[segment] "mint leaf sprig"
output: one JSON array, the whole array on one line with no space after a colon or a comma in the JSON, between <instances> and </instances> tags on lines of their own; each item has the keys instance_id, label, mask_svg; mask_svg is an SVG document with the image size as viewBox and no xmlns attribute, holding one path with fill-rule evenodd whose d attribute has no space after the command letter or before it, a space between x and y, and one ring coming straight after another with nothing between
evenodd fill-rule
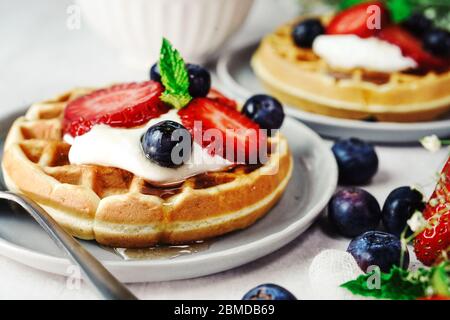
<instances>
[{"instance_id":1,"label":"mint leaf sprig","mask_svg":"<svg viewBox=\"0 0 450 320\"><path fill-rule=\"evenodd\" d=\"M163 38L160 54L159 67L162 83L165 88L165 90L160 97L162 101L169 104L175 108L180 109L187 105L192 99L191 95L189 93L189 77L184 60L179 53L166 38Z\"/></svg>"},{"instance_id":2,"label":"mint leaf sprig","mask_svg":"<svg viewBox=\"0 0 450 320\"><path fill-rule=\"evenodd\" d=\"M450 268L450 263L446 261L438 265L431 268L420 268L415 271L408 271L398 267L394 266L389 273L379 273L380 280L380 284L379 288L371 288L369 285L371 276L377 276L375 273L380 271L374 270L373 272L359 276L357 279L342 284L341 287L346 288L354 294L381 299L404 300L409 300L426 297L432 295L450 296L450 284L449 280Z\"/></svg>"},{"instance_id":3,"label":"mint leaf sprig","mask_svg":"<svg viewBox=\"0 0 450 320\"><path fill-rule=\"evenodd\" d=\"M415 271L411 271L405 270L397 266L393 266L389 273L382 273L378 268L373 271L358 277L357 279L349 281L340 286L352 292L353 294L381 299L404 300L409 300L437 295L450 298L450 262L446 256L443 256L444 261L438 265L428 268L420 268ZM400 266L403 262L407 244L411 241L426 228L431 225L434 221L424 219L421 212L417 211L408 221L408 225L414 233L407 237L407 226L401 235L402 253L401 251ZM376 289L371 285L373 277L378 277L379 281L379 285Z\"/></svg>"},{"instance_id":4,"label":"mint leaf sprig","mask_svg":"<svg viewBox=\"0 0 450 320\"><path fill-rule=\"evenodd\" d=\"M426 269L420 269L414 272L409 272L401 268L394 266L389 273L383 273L379 271L379 269L367 274L361 275L356 279L342 284L341 287L346 288L354 294L368 297L372 297L380 299L405 300L410 300L426 296L426 292L429 285L430 271ZM373 288L369 285L371 277L378 276L380 277L380 284L379 288Z\"/></svg>"},{"instance_id":5,"label":"mint leaf sprig","mask_svg":"<svg viewBox=\"0 0 450 320\"><path fill-rule=\"evenodd\" d=\"M385 0L386 7L388 8L391 15L392 20L396 23L400 22L408 18L413 12L414 4L409 0ZM339 9L344 10L349 8L353 6L364 2L368 2L370 0L342 0L339 4Z\"/></svg>"}]
</instances>

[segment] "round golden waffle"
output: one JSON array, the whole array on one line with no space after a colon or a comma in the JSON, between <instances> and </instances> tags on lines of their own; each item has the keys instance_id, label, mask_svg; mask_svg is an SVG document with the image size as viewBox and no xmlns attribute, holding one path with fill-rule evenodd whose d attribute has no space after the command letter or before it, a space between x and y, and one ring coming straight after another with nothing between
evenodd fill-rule
<instances>
[{"instance_id":1,"label":"round golden waffle","mask_svg":"<svg viewBox=\"0 0 450 320\"><path fill-rule=\"evenodd\" d=\"M286 187L292 172L292 159L285 138L280 135L271 139L270 143L278 145L264 166L237 166L224 172L212 172L192 177L176 187L155 187L129 172L116 168L91 165L73 165L68 162L69 145L62 140L62 115L67 102L90 91L89 89L76 89L53 100L32 105L24 117L18 118L11 128L6 140L2 168L6 184L10 190L25 194L37 202L51 214L53 218L75 236L82 239L94 239L101 244L118 247L145 247L160 243L184 243L213 237L247 227L265 214L279 199Z\"/></svg>"},{"instance_id":2,"label":"round golden waffle","mask_svg":"<svg viewBox=\"0 0 450 320\"><path fill-rule=\"evenodd\" d=\"M291 32L295 22L280 26L274 33L265 36L251 61L254 72L268 91L286 103L309 112L347 119L365 119L372 118L382 121L405 122L425 121L434 119L450 110L450 71L438 73L430 72L423 74L417 74L404 72L386 73L371 72L362 69L344 70L332 68L323 60L316 56L312 50L300 48L295 45L291 37Z\"/></svg>"}]
</instances>

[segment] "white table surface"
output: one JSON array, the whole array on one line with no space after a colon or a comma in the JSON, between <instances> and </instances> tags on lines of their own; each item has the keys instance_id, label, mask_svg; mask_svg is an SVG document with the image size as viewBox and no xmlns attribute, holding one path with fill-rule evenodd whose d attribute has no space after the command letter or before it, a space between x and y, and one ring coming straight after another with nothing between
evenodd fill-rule
<instances>
[{"instance_id":1,"label":"white table surface","mask_svg":"<svg viewBox=\"0 0 450 320\"><path fill-rule=\"evenodd\" d=\"M37 1L15 0L0 0L0 116L32 102L44 99L75 86L93 86L122 81L140 80L148 77L148 70L135 70L122 64L119 56L97 37L82 23L80 30L71 31L66 28L66 8L73 2L66 0L43 0ZM307 274L308 267L313 257L323 249L332 248L346 250L349 240L328 233L326 220L322 219L299 238L277 252L240 268L198 279L158 283L133 284L128 287L141 299L239 299L249 289L261 283L273 282L289 288L299 299L321 298L312 294ZM392 189L404 185L422 185L427 193L431 192L436 172L442 165L448 154L448 149L432 154L417 146L407 147L377 146L380 163L380 170L371 184L365 188L376 196L381 204ZM66 278L35 270L0 256L0 299L96 299L97 297L87 284L82 284L81 289L69 289L66 285ZM285 0L259 0L248 21L233 41L232 46L239 46L268 32L281 22L295 15ZM278 11L273 11L273 6L278 6Z\"/></svg>"}]
</instances>

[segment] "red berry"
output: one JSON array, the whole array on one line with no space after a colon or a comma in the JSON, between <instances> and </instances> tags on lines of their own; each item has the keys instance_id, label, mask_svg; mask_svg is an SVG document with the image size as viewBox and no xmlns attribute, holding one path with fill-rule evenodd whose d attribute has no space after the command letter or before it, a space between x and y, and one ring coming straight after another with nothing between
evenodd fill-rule
<instances>
[{"instance_id":1,"label":"red berry","mask_svg":"<svg viewBox=\"0 0 450 320\"><path fill-rule=\"evenodd\" d=\"M234 100L230 99L225 96L219 91L217 89L211 88L210 91L207 96L209 98L216 101L221 104L229 107L235 109L237 109L237 102Z\"/></svg>"},{"instance_id":2,"label":"red berry","mask_svg":"<svg viewBox=\"0 0 450 320\"><path fill-rule=\"evenodd\" d=\"M247 162L258 156L258 152L259 146L266 142L266 136L259 131L260 127L235 109L225 104L220 103L220 100L216 100L208 98L196 98L186 107L180 110L179 114L182 120L183 125L190 131L196 141L206 148L212 153L219 155L233 162ZM217 133L222 141L216 141L209 139L205 132L210 129L218 129ZM227 143L233 143L230 152L227 152ZM201 123L201 133L198 124ZM243 154L246 159L241 159ZM196 126L194 122L199 122Z\"/></svg>"},{"instance_id":3,"label":"red berry","mask_svg":"<svg viewBox=\"0 0 450 320\"><path fill-rule=\"evenodd\" d=\"M450 297L441 295L433 295L431 296L423 297L416 299L419 300L450 300Z\"/></svg>"},{"instance_id":4,"label":"red berry","mask_svg":"<svg viewBox=\"0 0 450 320\"><path fill-rule=\"evenodd\" d=\"M444 253L450 254L450 157L441 174L440 179L434 192L424 211L424 216L428 221L430 226L417 236L414 243L415 251L417 258L426 265L431 265L439 262Z\"/></svg>"},{"instance_id":5,"label":"red berry","mask_svg":"<svg viewBox=\"0 0 450 320\"><path fill-rule=\"evenodd\" d=\"M374 19L380 19L380 28L383 28L387 24L389 20L387 11L382 2L378 1L371 2L366 2L352 7L339 13L335 16L333 18L326 29L326 33L331 35L340 34L353 34L363 38L367 38L376 34L380 30L376 28L372 28L372 24L377 20ZM376 12L370 10L372 5L373 6L379 7L380 17L375 16Z\"/></svg>"},{"instance_id":6,"label":"red berry","mask_svg":"<svg viewBox=\"0 0 450 320\"><path fill-rule=\"evenodd\" d=\"M121 127L128 128L142 125L146 123L151 119L159 116L167 112L170 108L160 101L159 97L163 90L162 84L152 81L147 82L118 84L107 88L98 90L69 102L65 110L63 124L64 132L74 136L82 135L89 131L93 125L102 123L114 127Z\"/></svg>"},{"instance_id":7,"label":"red berry","mask_svg":"<svg viewBox=\"0 0 450 320\"><path fill-rule=\"evenodd\" d=\"M426 69L441 69L445 68L449 66L449 62L444 59L434 56L430 53L423 49L422 44L420 40L416 38L411 34L400 26L393 25L385 28L376 35L381 39L388 42L393 44L399 47L404 55L409 57L416 61L421 68Z\"/></svg>"}]
</instances>

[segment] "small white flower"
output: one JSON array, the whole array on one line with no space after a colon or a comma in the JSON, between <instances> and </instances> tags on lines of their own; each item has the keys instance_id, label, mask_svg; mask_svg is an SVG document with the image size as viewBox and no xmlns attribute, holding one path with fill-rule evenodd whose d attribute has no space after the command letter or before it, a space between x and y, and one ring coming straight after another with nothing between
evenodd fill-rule
<instances>
[{"instance_id":1,"label":"small white flower","mask_svg":"<svg viewBox=\"0 0 450 320\"><path fill-rule=\"evenodd\" d=\"M408 226L410 227L413 232L418 232L423 230L427 226L427 222L420 211L416 211L412 216L407 222Z\"/></svg>"},{"instance_id":2,"label":"small white flower","mask_svg":"<svg viewBox=\"0 0 450 320\"><path fill-rule=\"evenodd\" d=\"M442 146L442 143L440 139L435 135L431 135L423 138L420 141L423 147L429 151L434 152L436 152L440 150Z\"/></svg>"}]
</instances>

